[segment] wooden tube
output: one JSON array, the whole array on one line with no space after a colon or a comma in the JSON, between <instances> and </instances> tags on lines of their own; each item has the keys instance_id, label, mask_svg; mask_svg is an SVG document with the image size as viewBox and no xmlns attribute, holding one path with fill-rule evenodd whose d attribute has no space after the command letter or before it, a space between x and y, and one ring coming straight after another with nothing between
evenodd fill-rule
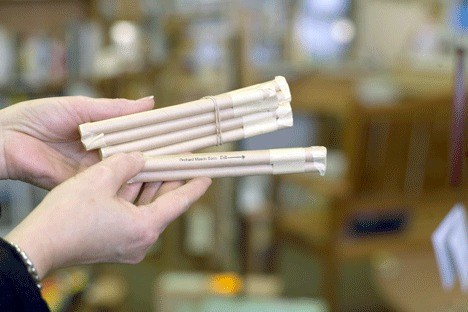
<instances>
[{"instance_id":1,"label":"wooden tube","mask_svg":"<svg viewBox=\"0 0 468 312\"><path fill-rule=\"evenodd\" d=\"M223 142L226 143L274 131L292 126L292 114L280 118L274 122L262 123L264 124L250 125L240 129L236 129L224 132L222 135ZM211 135L189 141L182 142L167 146L146 151L143 153L148 156L152 156L172 154L188 152L194 151L199 149L218 145L218 135ZM101 149L100 152L102 158L110 157L105 150Z\"/></svg>"},{"instance_id":2,"label":"wooden tube","mask_svg":"<svg viewBox=\"0 0 468 312\"><path fill-rule=\"evenodd\" d=\"M154 124L119 131L106 134L94 135L90 135L81 140L86 150L91 150L138 140L181 130L211 123L214 124L216 119L214 110L212 112L176 119ZM256 113L276 110L283 104L276 101L265 101L255 105L246 105L233 108L224 109L219 111L219 117L220 121L224 121L230 119Z\"/></svg>"},{"instance_id":3,"label":"wooden tube","mask_svg":"<svg viewBox=\"0 0 468 312\"><path fill-rule=\"evenodd\" d=\"M217 134L217 128L216 124L212 123L182 130L163 134L158 136L154 136L133 141L102 148L101 150L103 155L112 155L120 152L143 151L149 150L203 137ZM219 126L221 131L220 136L222 139L222 133L231 130L243 128L246 124L246 120L251 123L257 123L274 122L278 117L276 112L262 112L243 117L239 117L221 121Z\"/></svg>"},{"instance_id":4,"label":"wooden tube","mask_svg":"<svg viewBox=\"0 0 468 312\"><path fill-rule=\"evenodd\" d=\"M275 172L273 165L254 165L246 166L224 167L220 167L196 169L191 169L168 171L142 172L130 180L129 183L140 182L172 181L181 180L186 180L198 177L208 177L212 178L229 177L235 177L257 175L286 174L293 173L316 172L322 174L325 170L323 164L314 162L307 162L300 166L294 166L289 168L289 170L284 170L281 172Z\"/></svg>"},{"instance_id":5,"label":"wooden tube","mask_svg":"<svg viewBox=\"0 0 468 312\"><path fill-rule=\"evenodd\" d=\"M238 151L207 153L166 155L160 156L146 157L145 167L141 171L160 171L203 168L218 167L226 167L252 165L267 164L272 164L280 162L320 162L325 164L326 158L326 148L319 146L313 146L305 148L289 148L262 150Z\"/></svg>"},{"instance_id":6,"label":"wooden tube","mask_svg":"<svg viewBox=\"0 0 468 312\"><path fill-rule=\"evenodd\" d=\"M133 128L180 118L211 112L213 111L213 100L209 98L204 98L199 100L149 111L142 112L138 113L80 125L79 130L82 138L86 140L89 137ZM281 86L277 77L273 82L258 85L264 88L248 88L243 92L239 90L215 96L216 102L219 109L224 109L244 105L250 102L262 101L275 96L279 101L287 100L288 96L282 93L288 93L290 98L289 89L283 77L284 83ZM279 96L276 92L280 92Z\"/></svg>"}]
</instances>

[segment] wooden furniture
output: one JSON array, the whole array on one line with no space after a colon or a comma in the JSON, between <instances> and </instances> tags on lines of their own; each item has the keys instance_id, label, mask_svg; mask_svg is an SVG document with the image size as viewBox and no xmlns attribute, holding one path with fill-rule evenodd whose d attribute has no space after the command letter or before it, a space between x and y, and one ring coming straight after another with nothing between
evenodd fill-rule
<instances>
[{"instance_id":1,"label":"wooden furniture","mask_svg":"<svg viewBox=\"0 0 468 312\"><path fill-rule=\"evenodd\" d=\"M25 82L24 67L32 66L27 63L38 60L28 54L33 54L37 51L30 52L20 51L25 42L34 37L40 38L39 42L48 39L50 44L52 39L57 43L64 43L67 32L67 25L74 21L81 21L89 17L91 13L90 6L90 0L67 0L63 1L55 0L36 1L30 0L22 1L6 0L0 2L0 29L5 29L14 42L15 55L16 59L1 60L14 63L14 72L9 75L10 82L0 84L0 95L12 99L6 103L11 104L32 98L62 95L67 86L68 75L58 76L57 71L58 64L50 65L50 72L47 78L36 82L33 86ZM52 62L65 63L56 51L55 58ZM54 55L49 49L48 56ZM34 49L39 49L37 41ZM41 66L48 61L42 60ZM40 48L45 49L44 44Z\"/></svg>"},{"instance_id":2,"label":"wooden furniture","mask_svg":"<svg viewBox=\"0 0 468 312\"><path fill-rule=\"evenodd\" d=\"M330 304L333 312L340 310L335 291L340 280L340 265L343 261L360 258L365 259L381 251L404 252L409 250L431 252L430 235L454 203L461 201L468 202L468 193L466 184L459 189L451 189L448 184L448 148L451 100L450 79L413 75L409 73L394 73L394 79L399 83L402 96L396 101L382 105L363 105L356 93L360 79L365 73L335 76L319 73L291 81L292 105L295 112L301 111L310 115L331 118L337 124L332 133L327 133L328 141L318 143L340 148L346 157L348 169L343 176L330 178L301 175L279 176L276 181L277 189L286 184L298 184L313 194L327 198L328 209L316 209L312 204L307 207L292 207L287 203L277 200L278 207L275 222L278 247L285 243L294 245L305 253L321 256L325 263L323 294ZM401 230L391 233L360 235L353 232L353 225L364 218L385 218L394 215L403 217Z\"/></svg>"},{"instance_id":3,"label":"wooden furniture","mask_svg":"<svg viewBox=\"0 0 468 312\"><path fill-rule=\"evenodd\" d=\"M64 30L63 26L74 20L79 20L88 17L91 13L91 0L46 0L40 1L28 0L22 1L6 0L0 2L0 8L1 24L9 29L22 34L40 33L45 31L60 35Z\"/></svg>"},{"instance_id":4,"label":"wooden furniture","mask_svg":"<svg viewBox=\"0 0 468 312\"><path fill-rule=\"evenodd\" d=\"M136 5L134 1L128 1L120 0L113 3L109 2L110 7L117 8L114 16L110 18L102 16L100 8L100 1L94 0L43 0L39 1L27 0L22 1L6 0L0 2L0 26L5 28L20 47L30 37L54 39L66 49L73 50L67 54L61 62L65 63L66 71L63 77L49 81L42 81L33 86L16 83L23 79L20 67L14 69L17 76L6 86L0 86L0 93L10 96L18 95L13 102L34 98L63 95L72 84L87 85L98 96L113 98L139 98L155 93L155 82L160 70L160 66L149 62L148 51L142 52L141 58L145 63L144 67L135 69L134 66L128 66L106 76L96 76L89 73L82 75L80 65L81 58L76 55L84 52L74 50L69 46L74 44L69 41L77 40L76 32L80 32L79 27L85 27L91 23L99 24L102 29L102 41L105 46L109 41L109 31L113 23L121 19L129 20L140 26L146 22L141 15L141 11L139 7L128 8ZM21 68L22 63L29 63L18 56L16 61ZM95 51L85 51L89 58Z\"/></svg>"},{"instance_id":5,"label":"wooden furniture","mask_svg":"<svg viewBox=\"0 0 468 312\"><path fill-rule=\"evenodd\" d=\"M444 290L441 286L438 269L433 253L415 253L407 252L405 253L389 254L380 257L373 262L372 271L378 290L391 307L397 311L464 311L468 310L468 294L462 292L458 286L451 290Z\"/></svg>"}]
</instances>

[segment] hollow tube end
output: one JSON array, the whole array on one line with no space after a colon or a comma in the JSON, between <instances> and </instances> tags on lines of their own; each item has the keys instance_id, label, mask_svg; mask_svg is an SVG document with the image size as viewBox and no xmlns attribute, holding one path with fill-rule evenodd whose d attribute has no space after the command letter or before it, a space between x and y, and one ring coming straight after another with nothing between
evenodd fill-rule
<instances>
[{"instance_id":1,"label":"hollow tube end","mask_svg":"<svg viewBox=\"0 0 468 312\"><path fill-rule=\"evenodd\" d=\"M275 78L275 82L277 83L284 98L281 100L287 101L291 101L291 95L290 91L289 86L286 80L283 76L276 76Z\"/></svg>"},{"instance_id":2,"label":"hollow tube end","mask_svg":"<svg viewBox=\"0 0 468 312\"><path fill-rule=\"evenodd\" d=\"M323 146L313 146L305 148L306 154L306 161L311 162L322 165L323 167L323 172L320 172L322 176L324 175L326 170L327 164L327 148Z\"/></svg>"},{"instance_id":3,"label":"hollow tube end","mask_svg":"<svg viewBox=\"0 0 468 312\"><path fill-rule=\"evenodd\" d=\"M82 139L81 140L84 146L87 151L105 147L107 146L106 142L104 138L104 134L102 132L101 134L97 135L90 134L90 135L82 137Z\"/></svg>"},{"instance_id":4,"label":"hollow tube end","mask_svg":"<svg viewBox=\"0 0 468 312\"><path fill-rule=\"evenodd\" d=\"M90 134L90 132L86 130L86 128L89 123L83 123L78 126L79 133L81 137L85 136Z\"/></svg>"},{"instance_id":5,"label":"hollow tube end","mask_svg":"<svg viewBox=\"0 0 468 312\"><path fill-rule=\"evenodd\" d=\"M326 164L318 163L320 164L316 164L316 167L320 175L320 176L324 176L326 173Z\"/></svg>"},{"instance_id":6,"label":"hollow tube end","mask_svg":"<svg viewBox=\"0 0 468 312\"><path fill-rule=\"evenodd\" d=\"M293 116L292 111L290 112L283 115L284 116L279 117L277 121L279 128L283 128L292 127L293 125Z\"/></svg>"},{"instance_id":7,"label":"hollow tube end","mask_svg":"<svg viewBox=\"0 0 468 312\"><path fill-rule=\"evenodd\" d=\"M279 103L277 108L275 112L276 112L276 116L279 118L281 118L288 115L292 113L292 109L290 103L288 102L282 102L280 103Z\"/></svg>"}]
</instances>

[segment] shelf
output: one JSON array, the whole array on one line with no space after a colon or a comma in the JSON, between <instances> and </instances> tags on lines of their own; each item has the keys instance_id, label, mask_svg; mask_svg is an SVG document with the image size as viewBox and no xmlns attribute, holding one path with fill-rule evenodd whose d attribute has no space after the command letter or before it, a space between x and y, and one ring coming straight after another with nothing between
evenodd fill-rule
<instances>
[{"instance_id":1,"label":"shelf","mask_svg":"<svg viewBox=\"0 0 468 312\"><path fill-rule=\"evenodd\" d=\"M443 288L440 278L438 266L433 252L418 253L409 251L411 252L381 255L372 261L372 274L373 278L376 283L376 287L382 297L392 307L391 311L468 311L468 296L459 287L455 287L449 291Z\"/></svg>"},{"instance_id":2,"label":"shelf","mask_svg":"<svg viewBox=\"0 0 468 312\"><path fill-rule=\"evenodd\" d=\"M391 76L401 88L407 98L418 99L422 102L436 98L451 98L453 93L453 74L445 72L432 72L428 71L424 72L410 71L403 69L396 69L391 72Z\"/></svg>"},{"instance_id":3,"label":"shelf","mask_svg":"<svg viewBox=\"0 0 468 312\"><path fill-rule=\"evenodd\" d=\"M431 250L431 235L448 211L448 209L441 208L437 216L433 215L431 218L427 218L424 211L414 210L413 214L410 218L408 228L399 233L394 233L378 234L366 237L358 238L344 237L340 240L338 250L338 255L343 259L368 257L380 252L392 252L397 253L404 252L408 250Z\"/></svg>"},{"instance_id":4,"label":"shelf","mask_svg":"<svg viewBox=\"0 0 468 312\"><path fill-rule=\"evenodd\" d=\"M329 231L330 227L330 219L329 214L325 211L298 211L294 212L289 212L281 213L276 216L276 234L278 238L292 243L313 253L318 252L322 252L326 246L330 241L330 235Z\"/></svg>"},{"instance_id":5,"label":"shelf","mask_svg":"<svg viewBox=\"0 0 468 312\"><path fill-rule=\"evenodd\" d=\"M281 177L282 183L288 183L297 184L303 187L312 192L316 192L327 197L335 197L339 198L345 196L349 193L351 186L348 180L344 178L335 178L311 176L310 174L293 174L289 175L285 175Z\"/></svg>"},{"instance_id":6,"label":"shelf","mask_svg":"<svg viewBox=\"0 0 468 312\"><path fill-rule=\"evenodd\" d=\"M146 79L153 78L162 70L162 66L156 65L146 64L144 70L130 71L123 71L113 75L98 77L92 77L85 79L94 83L106 83L113 82L117 80L131 80Z\"/></svg>"},{"instance_id":7,"label":"shelf","mask_svg":"<svg viewBox=\"0 0 468 312\"><path fill-rule=\"evenodd\" d=\"M340 117L344 117L349 113L355 99L354 88L354 82L350 79L326 76L319 74L299 78L291 81L290 86L291 94L293 95L291 104L294 111L301 111L305 113L323 114L327 114Z\"/></svg>"},{"instance_id":8,"label":"shelf","mask_svg":"<svg viewBox=\"0 0 468 312\"><path fill-rule=\"evenodd\" d=\"M389 251L394 252L402 252L409 249L430 249L430 236L444 216L442 215L431 219L427 219L420 215L414 215L408 228L400 233L395 233L377 234L365 237L346 237L344 233L339 233L339 239L333 242L332 237L330 216L324 212L308 212L306 213L293 213L283 214L278 217L278 234L281 239L291 242L310 253L321 253L326 251L328 244L335 244L336 255L341 260L367 257L379 252Z\"/></svg>"},{"instance_id":9,"label":"shelf","mask_svg":"<svg viewBox=\"0 0 468 312\"><path fill-rule=\"evenodd\" d=\"M0 6L11 5L19 5L38 4L44 4L65 3L69 3L73 2L89 4L93 0L4 0L0 1Z\"/></svg>"},{"instance_id":10,"label":"shelf","mask_svg":"<svg viewBox=\"0 0 468 312\"><path fill-rule=\"evenodd\" d=\"M324 211L295 211L279 213L276 218L277 234L280 239L289 242L310 253L325 253L330 249L330 244L334 244L335 255L341 260L367 257L379 252L403 252L407 250L431 250L431 235L441 221L456 202L462 200L468 203L468 195L444 190L440 194L419 199L409 199L397 205L397 201L388 201L383 196L381 201L376 197L365 197L346 200L351 205L362 209L366 207L370 210L380 209L405 208L410 213L407 227L400 232L370 235L365 237L354 237L347 235L341 225L339 233L332 233L332 223L341 221L332 219L332 209L342 209L339 205Z\"/></svg>"},{"instance_id":11,"label":"shelf","mask_svg":"<svg viewBox=\"0 0 468 312\"><path fill-rule=\"evenodd\" d=\"M338 73L322 71L307 75L291 80L290 85L291 93L293 96L291 104L294 110L314 114L326 114L341 118L346 118L354 109L359 107L359 102L356 90L358 84L368 78L378 77L378 74L359 70L344 70ZM397 100L403 104L409 101L420 103L422 107L426 102L433 102L438 99L450 99L453 91L453 79L448 73L424 73L399 70L393 70L386 77L396 85L401 92L401 99ZM363 109L384 114L389 109L383 106L370 106ZM401 105L403 111L409 111L411 108ZM394 109L393 104L387 107Z\"/></svg>"},{"instance_id":12,"label":"shelf","mask_svg":"<svg viewBox=\"0 0 468 312\"><path fill-rule=\"evenodd\" d=\"M31 34L50 34L59 37L63 36L67 25L72 21L81 21L90 15L91 4L91 0L78 0L54 1L50 0L36 1L31 0L23 1L0 1L0 25L14 34L30 35Z\"/></svg>"},{"instance_id":13,"label":"shelf","mask_svg":"<svg viewBox=\"0 0 468 312\"><path fill-rule=\"evenodd\" d=\"M10 95L20 94L46 95L61 94L66 87L67 83L66 79L63 79L55 81L39 86L35 87L31 87L26 85L17 86L13 85L4 86L0 87L0 94L12 94Z\"/></svg>"}]
</instances>

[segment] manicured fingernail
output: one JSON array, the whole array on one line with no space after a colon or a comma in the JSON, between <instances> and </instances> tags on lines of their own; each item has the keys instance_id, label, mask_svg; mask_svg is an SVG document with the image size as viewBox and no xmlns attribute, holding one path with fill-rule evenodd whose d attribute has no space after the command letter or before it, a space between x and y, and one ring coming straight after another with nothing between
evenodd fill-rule
<instances>
[{"instance_id":1,"label":"manicured fingernail","mask_svg":"<svg viewBox=\"0 0 468 312\"><path fill-rule=\"evenodd\" d=\"M137 100L138 101L149 100L153 100L154 98L154 96L152 95L150 96L144 97Z\"/></svg>"}]
</instances>

